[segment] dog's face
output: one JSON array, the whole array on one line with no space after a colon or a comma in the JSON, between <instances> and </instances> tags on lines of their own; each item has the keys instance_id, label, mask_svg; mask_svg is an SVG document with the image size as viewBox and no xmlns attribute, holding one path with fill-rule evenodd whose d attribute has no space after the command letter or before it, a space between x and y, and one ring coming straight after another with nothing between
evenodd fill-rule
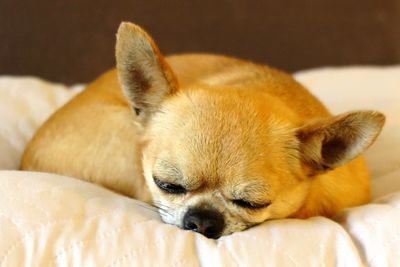
<instances>
[{"instance_id":1,"label":"dog's face","mask_svg":"<svg viewBox=\"0 0 400 267\"><path fill-rule=\"evenodd\" d=\"M122 87L133 109L139 114L138 119L143 130L143 166L144 174L154 202L165 222L198 232L213 238L239 231L269 219L287 217L299 210L307 195L310 184L310 170L317 172L340 165L354 158L373 141L379 131L378 115L370 112L356 112L300 126L290 110L261 91L226 88L211 88L196 86L189 88L179 88L173 73L162 57L151 38L138 27L127 23L122 23L117 36L117 66Z\"/></svg>"},{"instance_id":2,"label":"dog's face","mask_svg":"<svg viewBox=\"0 0 400 267\"><path fill-rule=\"evenodd\" d=\"M157 112L148 120L143 150L143 166L146 178L155 203L162 209L161 214L164 221L184 228L201 227L190 223L199 218L192 218L186 214L200 214L210 212L211 219L206 216L210 226L204 230L208 236L227 234L238 231L271 218L281 218L286 217L297 210L305 197L308 183L302 175L298 152L298 143L293 126L287 120L283 120L277 115L287 113L281 106L266 105L262 95L246 91L202 89L197 88L179 93L165 101Z\"/></svg>"}]
</instances>

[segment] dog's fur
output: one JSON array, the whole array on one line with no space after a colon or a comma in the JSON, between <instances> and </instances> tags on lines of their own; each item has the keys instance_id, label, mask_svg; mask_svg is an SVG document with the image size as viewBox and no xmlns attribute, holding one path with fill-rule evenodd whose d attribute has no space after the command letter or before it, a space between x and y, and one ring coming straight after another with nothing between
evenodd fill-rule
<instances>
[{"instance_id":1,"label":"dog's fur","mask_svg":"<svg viewBox=\"0 0 400 267\"><path fill-rule=\"evenodd\" d=\"M117 68L104 74L58 111L39 129L27 147L21 163L22 169L51 172L72 176L96 183L131 197L154 204L159 207L161 216L165 222L184 227L184 217L190 209L199 207L216 211L223 216L224 227L217 236L241 230L269 219L290 217L305 218L316 215L332 216L341 209L365 203L369 198L369 177L361 153L374 142L384 123L384 115L373 111L361 111L332 116L321 103L289 75L268 67L224 56L193 54L163 57L151 38L138 26L123 22L118 30L116 50ZM185 192L169 193L159 186L180 186Z\"/></svg>"}]
</instances>

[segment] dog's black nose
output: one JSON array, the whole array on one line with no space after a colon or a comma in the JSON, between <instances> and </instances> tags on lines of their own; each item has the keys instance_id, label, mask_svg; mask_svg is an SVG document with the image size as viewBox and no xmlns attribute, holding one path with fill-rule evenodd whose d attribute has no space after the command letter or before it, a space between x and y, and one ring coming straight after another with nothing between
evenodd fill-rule
<instances>
[{"instance_id":1,"label":"dog's black nose","mask_svg":"<svg viewBox=\"0 0 400 267\"><path fill-rule=\"evenodd\" d=\"M221 236L222 232L224 228L225 224L223 216L220 212L210 209L194 208L190 208L186 213L183 219L183 228L187 230L191 230L202 234L209 238L213 238L215 239Z\"/></svg>"}]
</instances>

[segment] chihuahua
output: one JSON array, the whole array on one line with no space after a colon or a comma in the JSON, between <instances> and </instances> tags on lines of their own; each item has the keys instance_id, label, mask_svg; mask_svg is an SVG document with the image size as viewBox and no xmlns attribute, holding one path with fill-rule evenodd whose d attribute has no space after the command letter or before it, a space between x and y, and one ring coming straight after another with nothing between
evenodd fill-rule
<instances>
[{"instance_id":1,"label":"chihuahua","mask_svg":"<svg viewBox=\"0 0 400 267\"><path fill-rule=\"evenodd\" d=\"M68 103L52 115L36 133L25 149L21 164L23 170L51 172L75 177L101 185L112 190L156 206L164 222L214 238L240 231L270 219L287 218L306 218L319 215L331 217L344 208L362 204L369 200L370 190L369 176L361 153L375 141L383 126L386 117L377 111L356 111L334 116L309 92L289 75L270 67L229 57L205 54L188 54L163 57L153 40L144 30L126 21L118 29L116 45L116 69L102 75Z\"/></svg>"}]
</instances>

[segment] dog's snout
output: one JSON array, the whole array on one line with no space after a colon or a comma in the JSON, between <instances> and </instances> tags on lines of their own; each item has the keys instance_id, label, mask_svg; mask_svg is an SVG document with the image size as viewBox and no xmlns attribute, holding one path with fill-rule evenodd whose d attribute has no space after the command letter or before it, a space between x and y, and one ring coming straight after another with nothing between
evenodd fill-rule
<instances>
[{"instance_id":1,"label":"dog's snout","mask_svg":"<svg viewBox=\"0 0 400 267\"><path fill-rule=\"evenodd\" d=\"M202 234L209 238L218 238L222 234L225 224L223 216L220 212L210 209L192 208L187 211L183 219L183 228L187 230L191 230Z\"/></svg>"}]
</instances>

